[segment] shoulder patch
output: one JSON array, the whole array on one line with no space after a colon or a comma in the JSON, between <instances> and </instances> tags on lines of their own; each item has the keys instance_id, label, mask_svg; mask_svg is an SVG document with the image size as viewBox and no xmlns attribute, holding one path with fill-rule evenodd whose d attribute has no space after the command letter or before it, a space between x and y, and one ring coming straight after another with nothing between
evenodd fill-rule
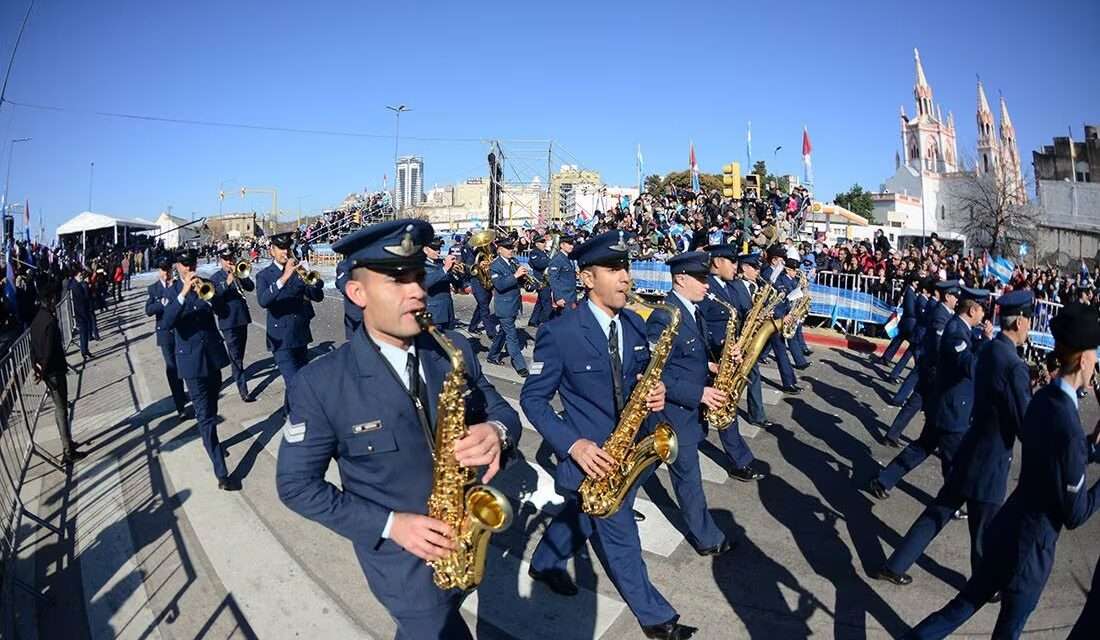
<instances>
[{"instance_id":1,"label":"shoulder patch","mask_svg":"<svg viewBox=\"0 0 1100 640\"><path fill-rule=\"evenodd\" d=\"M1078 493L1083 486L1085 480L1085 476L1083 473L1078 482L1074 485L1067 485L1066 488L1067 492L1075 494Z\"/></svg>"},{"instance_id":2,"label":"shoulder patch","mask_svg":"<svg viewBox=\"0 0 1100 640\"><path fill-rule=\"evenodd\" d=\"M291 444L301 442L304 438L306 434L306 425L304 422L300 423L291 423L289 417L284 424L283 430L284 434L284 439L286 442Z\"/></svg>"},{"instance_id":3,"label":"shoulder patch","mask_svg":"<svg viewBox=\"0 0 1100 640\"><path fill-rule=\"evenodd\" d=\"M961 352L965 350L966 350L967 346L965 342L966 341L961 341L957 344L956 344L954 348L956 352Z\"/></svg>"},{"instance_id":4,"label":"shoulder patch","mask_svg":"<svg viewBox=\"0 0 1100 640\"><path fill-rule=\"evenodd\" d=\"M529 368L529 375L538 375L542 372L544 364L543 362L532 362Z\"/></svg>"}]
</instances>

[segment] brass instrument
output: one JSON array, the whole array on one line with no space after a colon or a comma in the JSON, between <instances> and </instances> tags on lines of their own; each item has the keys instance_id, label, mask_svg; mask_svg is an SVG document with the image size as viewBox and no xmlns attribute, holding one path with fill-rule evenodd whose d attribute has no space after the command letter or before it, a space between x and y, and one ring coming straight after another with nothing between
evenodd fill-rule
<instances>
[{"instance_id":1,"label":"brass instrument","mask_svg":"<svg viewBox=\"0 0 1100 640\"><path fill-rule=\"evenodd\" d=\"M494 230L488 229L475 232L470 237L467 244L476 250L475 260L470 270L470 274L478 279L485 289L491 289L492 285L491 281L490 266L493 259L489 247L495 240L498 233Z\"/></svg>"},{"instance_id":2,"label":"brass instrument","mask_svg":"<svg viewBox=\"0 0 1100 640\"><path fill-rule=\"evenodd\" d=\"M758 289L753 299L753 305L741 323L739 340L731 341L729 325L727 328L727 338L724 346L718 373L712 386L727 395L726 403L719 411L704 407L704 417L709 426L721 430L728 428L733 422L741 398L746 388L753 367L774 332L781 330L782 322L773 317L775 307L782 301L784 296L765 280L757 279ZM739 365L733 365L732 356L733 351L741 351L741 361Z\"/></svg>"},{"instance_id":3,"label":"brass instrument","mask_svg":"<svg viewBox=\"0 0 1100 640\"><path fill-rule=\"evenodd\" d=\"M800 271L799 276L799 286L802 296L796 300L793 306L787 315L785 323L782 330L782 335L785 339L789 339L793 337L798 327L805 319L810 311L811 299L808 283L808 279L805 272Z\"/></svg>"},{"instance_id":4,"label":"brass instrument","mask_svg":"<svg viewBox=\"0 0 1100 640\"><path fill-rule=\"evenodd\" d=\"M740 325L740 319L736 308L712 293L708 293L707 298L725 308L729 315L721 354L719 358L718 367L713 386L718 389L729 387L737 372L738 364L733 356L737 353L737 335ZM704 416L707 420L709 426L722 429L728 426L732 419L724 426L720 426L713 422L726 417L729 412L723 407L723 411L713 411L708 407L704 406ZM733 410L736 411L736 403Z\"/></svg>"},{"instance_id":5,"label":"brass instrument","mask_svg":"<svg viewBox=\"0 0 1100 640\"><path fill-rule=\"evenodd\" d=\"M319 272L311 270L312 271L308 271L303 267L299 265L295 267L295 271L307 285L312 286L323 284L323 281Z\"/></svg>"},{"instance_id":6,"label":"brass instrument","mask_svg":"<svg viewBox=\"0 0 1100 640\"><path fill-rule=\"evenodd\" d=\"M487 485L475 484L477 469L459 466L454 454L454 443L468 434L465 412L466 370L461 351L433 325L430 313L424 311L417 314L417 322L445 351L451 363L451 370L444 380L437 402L435 440L433 449L434 475L432 490L428 500L427 515L446 523L455 533L456 549L443 559L428 562L434 571L433 581L441 589L473 590L482 580L490 535L506 529L513 520L512 506L503 494Z\"/></svg>"},{"instance_id":7,"label":"brass instrument","mask_svg":"<svg viewBox=\"0 0 1100 640\"><path fill-rule=\"evenodd\" d=\"M677 456L678 446L675 434L668 422L660 422L652 434L635 443L640 427L649 414L646 399L655 386L661 382L661 374L672 350L674 339L680 324L679 310L669 305L645 303L631 291L628 295L628 303L664 310L671 318L652 349L650 361L642 377L635 386L614 430L601 448L616 461L614 468L601 479L586 477L579 487L582 509L587 514L597 517L609 517L620 509L626 496L642 473L656 462L672 463Z\"/></svg>"},{"instance_id":8,"label":"brass instrument","mask_svg":"<svg viewBox=\"0 0 1100 640\"><path fill-rule=\"evenodd\" d=\"M252 269L251 262L247 260L239 260L234 267L234 274L236 278L246 278L250 277Z\"/></svg>"},{"instance_id":9,"label":"brass instrument","mask_svg":"<svg viewBox=\"0 0 1100 640\"><path fill-rule=\"evenodd\" d=\"M525 291L532 292L536 292L541 288L539 280L534 277L531 273L529 273L518 280L519 284ZM514 272L522 266L515 258L508 258L507 261L510 267Z\"/></svg>"},{"instance_id":10,"label":"brass instrument","mask_svg":"<svg viewBox=\"0 0 1100 640\"><path fill-rule=\"evenodd\" d=\"M215 296L216 291L214 285L208 280L194 276L193 280L197 281L192 287L200 299L207 301L212 300Z\"/></svg>"}]
</instances>

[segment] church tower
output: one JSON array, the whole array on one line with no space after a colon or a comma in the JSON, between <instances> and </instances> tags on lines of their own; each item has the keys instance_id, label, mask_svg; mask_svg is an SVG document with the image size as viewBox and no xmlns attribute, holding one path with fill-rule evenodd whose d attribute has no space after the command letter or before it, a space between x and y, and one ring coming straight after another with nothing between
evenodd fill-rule
<instances>
[{"instance_id":1,"label":"church tower","mask_svg":"<svg viewBox=\"0 0 1100 640\"><path fill-rule=\"evenodd\" d=\"M937 174L957 172L957 154L956 137L953 119L949 112L948 119L944 120L941 107L934 102L932 89L926 77L918 50L914 49L916 80L914 87L914 96L916 103L916 113L912 119L907 118L903 108L901 112L902 146L905 166L915 170Z\"/></svg>"},{"instance_id":2,"label":"church tower","mask_svg":"<svg viewBox=\"0 0 1100 640\"><path fill-rule=\"evenodd\" d=\"M994 117L989 106L980 78L977 85L977 146L976 171L978 175L998 175L1000 167L1000 156L997 140L994 134Z\"/></svg>"},{"instance_id":3,"label":"church tower","mask_svg":"<svg viewBox=\"0 0 1100 640\"><path fill-rule=\"evenodd\" d=\"M916 84L914 88L914 96L916 100L917 108L917 112L916 117L918 120L925 117L932 118L933 114L933 109L932 90L926 79L918 50L914 48L915 63L916 71Z\"/></svg>"},{"instance_id":4,"label":"church tower","mask_svg":"<svg viewBox=\"0 0 1100 640\"><path fill-rule=\"evenodd\" d=\"M1005 98L1000 96L1000 112L999 143L1001 155L1000 159L1001 165L1006 177L1011 181L1019 203L1026 202L1026 192L1024 188L1015 131L1010 117L1008 113Z\"/></svg>"}]
</instances>

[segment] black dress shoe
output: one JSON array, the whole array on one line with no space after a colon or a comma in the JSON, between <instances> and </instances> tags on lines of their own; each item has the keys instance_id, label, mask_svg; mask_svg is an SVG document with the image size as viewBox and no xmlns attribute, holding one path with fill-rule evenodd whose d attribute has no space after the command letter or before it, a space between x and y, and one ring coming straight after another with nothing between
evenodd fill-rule
<instances>
[{"instance_id":1,"label":"black dress shoe","mask_svg":"<svg viewBox=\"0 0 1100 640\"><path fill-rule=\"evenodd\" d=\"M632 511L635 522L642 522L646 520L646 515L635 509L632 509Z\"/></svg>"},{"instance_id":2,"label":"black dress shoe","mask_svg":"<svg viewBox=\"0 0 1100 640\"><path fill-rule=\"evenodd\" d=\"M522 378L527 378L529 374L528 370L525 368L521 368L515 371Z\"/></svg>"},{"instance_id":3,"label":"black dress shoe","mask_svg":"<svg viewBox=\"0 0 1100 640\"><path fill-rule=\"evenodd\" d=\"M749 421L749 425L750 424L759 428L766 429L770 429L776 427L778 424L764 418L764 420L758 421Z\"/></svg>"},{"instance_id":4,"label":"black dress shoe","mask_svg":"<svg viewBox=\"0 0 1100 640\"><path fill-rule=\"evenodd\" d=\"M239 490L240 486L235 481L228 477L223 478L218 478L218 488L224 491L235 491Z\"/></svg>"},{"instance_id":5,"label":"black dress shoe","mask_svg":"<svg viewBox=\"0 0 1100 640\"><path fill-rule=\"evenodd\" d=\"M902 443L895 439L887 437L888 438L884 438L883 443L887 446L897 449L899 449L903 447Z\"/></svg>"},{"instance_id":6,"label":"black dress shoe","mask_svg":"<svg viewBox=\"0 0 1100 640\"><path fill-rule=\"evenodd\" d=\"M730 477L743 482L750 482L760 480L766 476L762 473L757 471L748 466L740 468L737 468L729 473Z\"/></svg>"},{"instance_id":7,"label":"black dress shoe","mask_svg":"<svg viewBox=\"0 0 1100 640\"><path fill-rule=\"evenodd\" d=\"M794 369L800 370L804 370L809 368L811 366L809 362L801 364L796 364L792 365Z\"/></svg>"},{"instance_id":8,"label":"black dress shoe","mask_svg":"<svg viewBox=\"0 0 1100 640\"><path fill-rule=\"evenodd\" d=\"M712 547L700 549L696 549L697 554L701 556L716 556L721 555L729 551L733 548L734 544L727 539L724 540L718 545Z\"/></svg>"},{"instance_id":9,"label":"black dress shoe","mask_svg":"<svg viewBox=\"0 0 1100 640\"><path fill-rule=\"evenodd\" d=\"M952 515L954 520L968 520L968 514L964 507L959 509Z\"/></svg>"},{"instance_id":10,"label":"black dress shoe","mask_svg":"<svg viewBox=\"0 0 1100 640\"><path fill-rule=\"evenodd\" d=\"M874 479L870 483L867 491L876 498L880 500L887 499L890 495L889 491L886 489L878 479Z\"/></svg>"},{"instance_id":11,"label":"black dress shoe","mask_svg":"<svg viewBox=\"0 0 1100 640\"><path fill-rule=\"evenodd\" d=\"M250 394L242 391L240 394L240 398L242 402L248 403L255 402L256 398Z\"/></svg>"},{"instance_id":12,"label":"black dress shoe","mask_svg":"<svg viewBox=\"0 0 1100 640\"><path fill-rule=\"evenodd\" d=\"M1000 591L997 591L989 598L988 603L999 603L1002 599L1002 595Z\"/></svg>"},{"instance_id":13,"label":"black dress shoe","mask_svg":"<svg viewBox=\"0 0 1100 640\"><path fill-rule=\"evenodd\" d=\"M503 366L503 360L499 358L487 357L486 360L488 363L493 364L499 366Z\"/></svg>"},{"instance_id":14,"label":"black dress shoe","mask_svg":"<svg viewBox=\"0 0 1100 640\"><path fill-rule=\"evenodd\" d=\"M680 624L674 620L659 624L641 627L644 635L648 638L666 640L685 640L692 637L697 630L697 628Z\"/></svg>"},{"instance_id":15,"label":"black dress shoe","mask_svg":"<svg viewBox=\"0 0 1100 640\"><path fill-rule=\"evenodd\" d=\"M803 355L807 356L807 357L812 355L814 353L812 349L807 348L803 350Z\"/></svg>"},{"instance_id":16,"label":"black dress shoe","mask_svg":"<svg viewBox=\"0 0 1100 640\"><path fill-rule=\"evenodd\" d=\"M803 390L802 387L796 384L792 384L794 385L789 385L780 387L780 390L785 393L792 394L799 394Z\"/></svg>"},{"instance_id":17,"label":"black dress shoe","mask_svg":"<svg viewBox=\"0 0 1100 640\"><path fill-rule=\"evenodd\" d=\"M558 569L541 572L529 567L528 575L532 580L543 582L552 591L560 595L567 596L575 596L578 592L577 586L566 571Z\"/></svg>"},{"instance_id":18,"label":"black dress shoe","mask_svg":"<svg viewBox=\"0 0 1100 640\"><path fill-rule=\"evenodd\" d=\"M884 567L871 575L872 578L879 580L884 580L899 586L905 586L911 584L913 580L912 577L907 574L897 574Z\"/></svg>"},{"instance_id":19,"label":"black dress shoe","mask_svg":"<svg viewBox=\"0 0 1100 640\"><path fill-rule=\"evenodd\" d=\"M186 409L184 410L177 410L177 415L178 419L182 421L194 418L193 410Z\"/></svg>"}]
</instances>

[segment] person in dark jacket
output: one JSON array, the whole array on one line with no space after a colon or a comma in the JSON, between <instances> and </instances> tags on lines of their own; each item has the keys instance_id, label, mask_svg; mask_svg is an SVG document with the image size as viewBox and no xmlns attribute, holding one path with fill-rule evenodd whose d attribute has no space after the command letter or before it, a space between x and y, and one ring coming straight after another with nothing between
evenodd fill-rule
<instances>
[{"instance_id":1,"label":"person in dark jacket","mask_svg":"<svg viewBox=\"0 0 1100 640\"><path fill-rule=\"evenodd\" d=\"M1021 429L1022 459L1019 483L989 527L999 534L989 541L980 565L955 599L919 623L906 637L917 639L944 638L958 628L1000 591L1002 604L991 636L998 638L1017 638L1038 602L1054 564L1057 541L1063 528L1075 529L1085 523L1100 504L1100 481L1086 487L1086 464L1100 461L1100 425L1088 436L1083 435L1076 390L1089 384L1097 362L1096 347L1100 345L1100 319L1095 308L1073 303L1066 305L1050 323L1059 369L1057 378L1034 395L1025 415Z\"/></svg>"},{"instance_id":2,"label":"person in dark jacket","mask_svg":"<svg viewBox=\"0 0 1100 640\"><path fill-rule=\"evenodd\" d=\"M66 464L71 464L87 454L76 450L77 445L72 439L69 418L67 392L67 373L68 367L65 356L65 347L56 313L57 302L59 297L55 288L46 286L40 293L38 311L30 325L31 352L36 382L45 382L53 404L55 418L63 448L62 460Z\"/></svg>"},{"instance_id":3,"label":"person in dark jacket","mask_svg":"<svg viewBox=\"0 0 1100 640\"><path fill-rule=\"evenodd\" d=\"M87 282L88 271L78 270L74 275L74 279L70 284L70 288L73 307L73 312L77 327L81 354L84 360L92 358L88 345L89 340L95 332L95 318L92 306L92 295Z\"/></svg>"}]
</instances>

